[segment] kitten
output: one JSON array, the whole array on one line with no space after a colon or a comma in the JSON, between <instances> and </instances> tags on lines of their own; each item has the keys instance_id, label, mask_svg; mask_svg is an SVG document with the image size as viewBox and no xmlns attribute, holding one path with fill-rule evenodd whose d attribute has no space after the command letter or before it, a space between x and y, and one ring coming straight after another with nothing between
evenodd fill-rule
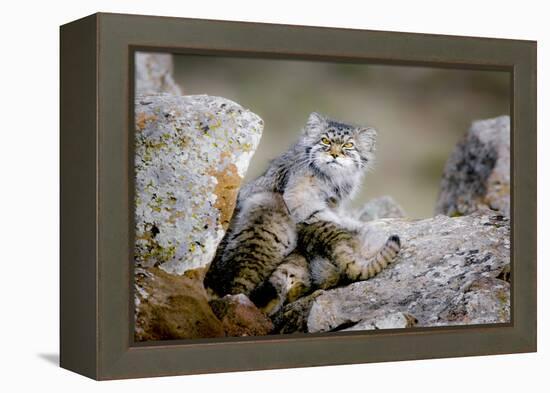
<instances>
[{"instance_id":1,"label":"kitten","mask_svg":"<svg viewBox=\"0 0 550 393\"><path fill-rule=\"evenodd\" d=\"M270 192L257 192L243 200L239 201L226 235L218 247L216 255L205 277L205 286L219 295L244 293L248 296L257 285L268 278L284 257L296 248L297 242L297 235L296 226L286 208L281 194Z\"/></svg>"},{"instance_id":2,"label":"kitten","mask_svg":"<svg viewBox=\"0 0 550 393\"><path fill-rule=\"evenodd\" d=\"M229 228L206 275L205 285L219 295L244 293L257 305L270 315L277 311L286 301L297 298L315 288L329 288L342 282L369 279L394 260L400 248L399 236L390 236L384 245L373 253L365 224L347 215L344 210L345 203L351 199L360 186L363 175L370 167L374 158L376 132L373 128L356 126L334 120L312 112L297 143L273 161L263 175L243 186L239 193L236 209Z\"/></svg>"}]
</instances>

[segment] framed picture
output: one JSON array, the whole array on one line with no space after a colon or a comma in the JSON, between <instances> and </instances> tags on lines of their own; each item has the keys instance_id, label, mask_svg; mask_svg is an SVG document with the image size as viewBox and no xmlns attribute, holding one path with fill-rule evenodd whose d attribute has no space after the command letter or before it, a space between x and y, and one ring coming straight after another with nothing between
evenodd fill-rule
<instances>
[{"instance_id":1,"label":"framed picture","mask_svg":"<svg viewBox=\"0 0 550 393\"><path fill-rule=\"evenodd\" d=\"M101 13L61 26L61 366L95 379L108 379L527 352L536 351L536 42L526 41L201 20Z\"/></svg>"}]
</instances>

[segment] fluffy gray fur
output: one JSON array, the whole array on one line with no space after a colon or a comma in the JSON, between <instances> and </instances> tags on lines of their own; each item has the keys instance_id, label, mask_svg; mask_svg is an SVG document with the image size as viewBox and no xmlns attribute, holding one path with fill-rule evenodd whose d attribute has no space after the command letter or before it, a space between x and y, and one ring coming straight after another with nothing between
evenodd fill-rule
<instances>
[{"instance_id":1,"label":"fluffy gray fur","mask_svg":"<svg viewBox=\"0 0 550 393\"><path fill-rule=\"evenodd\" d=\"M280 193L284 195L289 183L296 185L303 176L309 174L315 176L323 186L322 195L315 199L324 199L332 205L338 205L352 198L360 185L364 174L372 165L374 158L376 132L374 128L356 126L334 120L314 112L310 115L306 125L298 141L288 150L271 162L267 171L261 176L243 186L239 194L237 209L253 194L264 191ZM322 143L323 138L327 138L338 147L332 151L337 157L331 156L331 145ZM353 143L351 148L342 148L347 143ZM301 217L295 217L299 223Z\"/></svg>"}]
</instances>

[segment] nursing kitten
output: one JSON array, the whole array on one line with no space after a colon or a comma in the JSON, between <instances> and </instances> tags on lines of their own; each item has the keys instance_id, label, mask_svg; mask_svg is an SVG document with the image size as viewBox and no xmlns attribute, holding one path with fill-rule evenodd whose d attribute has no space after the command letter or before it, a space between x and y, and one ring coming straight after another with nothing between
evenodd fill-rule
<instances>
[{"instance_id":1,"label":"nursing kitten","mask_svg":"<svg viewBox=\"0 0 550 393\"><path fill-rule=\"evenodd\" d=\"M394 235L389 237L382 247L374 251L365 224L347 215L343 208L359 188L362 178L374 159L376 131L372 128L355 126L328 118L317 113L312 113L297 143L273 161L263 175L243 186L239 193L236 209L229 227L205 278L205 285L218 295L244 293L258 306L271 315L287 301L291 301L316 288L329 288L343 282L369 279L394 260L400 248L399 236Z\"/></svg>"}]
</instances>

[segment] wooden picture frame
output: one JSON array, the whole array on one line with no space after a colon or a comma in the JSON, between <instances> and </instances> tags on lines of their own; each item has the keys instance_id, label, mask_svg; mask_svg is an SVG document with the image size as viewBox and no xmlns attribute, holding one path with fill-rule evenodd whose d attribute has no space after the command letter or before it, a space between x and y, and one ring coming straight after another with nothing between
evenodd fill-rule
<instances>
[{"instance_id":1,"label":"wooden picture frame","mask_svg":"<svg viewBox=\"0 0 550 393\"><path fill-rule=\"evenodd\" d=\"M513 353L536 351L536 193L536 42L528 41L248 23L99 13L61 26L61 43L61 336L60 362L62 367L97 380L245 370L252 370ZM133 55L138 50L196 54L236 54L256 57L351 61L378 64L428 66L509 71L512 85L511 127L512 173L512 321L508 324L427 328L363 332L234 338L138 344L133 342L132 273L133 246L132 195Z\"/></svg>"}]
</instances>

